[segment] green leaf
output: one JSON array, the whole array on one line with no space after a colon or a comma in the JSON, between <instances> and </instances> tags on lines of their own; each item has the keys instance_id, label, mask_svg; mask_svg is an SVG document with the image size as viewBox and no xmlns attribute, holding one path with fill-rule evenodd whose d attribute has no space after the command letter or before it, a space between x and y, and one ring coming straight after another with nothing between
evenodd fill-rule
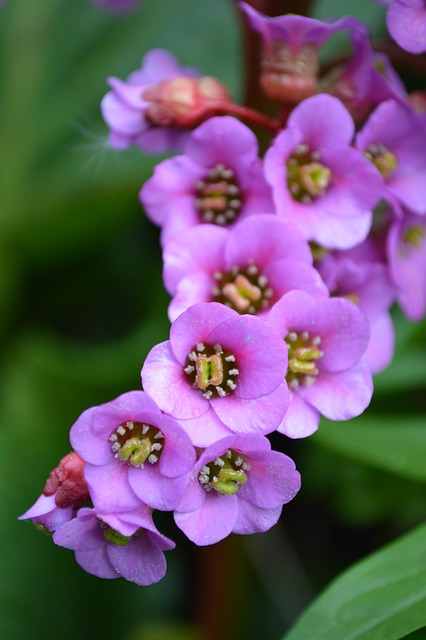
<instances>
[{"instance_id":1,"label":"green leaf","mask_svg":"<svg viewBox=\"0 0 426 640\"><path fill-rule=\"evenodd\" d=\"M354 566L337 579L309 608L285 637L285 640L305 640L311 637L320 640L397 640L416 630L426 626L426 524Z\"/></svg>"},{"instance_id":2,"label":"green leaf","mask_svg":"<svg viewBox=\"0 0 426 640\"><path fill-rule=\"evenodd\" d=\"M424 456L426 449L426 433L424 416L396 416L372 415L368 414L344 424L335 422L323 421L317 433L312 437L312 441L350 458L412 480L426 482L426 468Z\"/></svg>"}]
</instances>

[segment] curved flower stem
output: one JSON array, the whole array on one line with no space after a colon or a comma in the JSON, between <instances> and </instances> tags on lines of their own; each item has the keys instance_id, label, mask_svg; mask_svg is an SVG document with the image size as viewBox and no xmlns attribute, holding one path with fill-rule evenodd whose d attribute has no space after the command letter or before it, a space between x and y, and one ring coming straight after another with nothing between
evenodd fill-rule
<instances>
[{"instance_id":1,"label":"curved flower stem","mask_svg":"<svg viewBox=\"0 0 426 640\"><path fill-rule=\"evenodd\" d=\"M281 127L279 120L272 119L254 109L234 103L231 103L226 105L225 109L227 114L238 116L254 125L258 125L265 129L276 133Z\"/></svg>"}]
</instances>

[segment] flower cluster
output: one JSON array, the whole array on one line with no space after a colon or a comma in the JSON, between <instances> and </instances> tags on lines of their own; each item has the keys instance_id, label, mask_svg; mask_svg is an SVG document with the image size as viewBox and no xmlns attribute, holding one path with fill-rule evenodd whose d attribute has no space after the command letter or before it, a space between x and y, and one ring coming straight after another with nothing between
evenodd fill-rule
<instances>
[{"instance_id":1,"label":"flower cluster","mask_svg":"<svg viewBox=\"0 0 426 640\"><path fill-rule=\"evenodd\" d=\"M290 438L306 438L317 430L321 416L341 422L362 414L373 396L372 376L390 364L394 349L394 331L389 309L395 300L411 320L419 320L426 313L426 116L415 111L388 59L372 50L365 26L350 17L328 23L293 15L268 18L243 2L240 7L263 41L261 88L281 109L276 121L234 103L223 84L190 68L182 68L169 52L155 49L146 54L141 68L124 81L112 77L101 107L115 150L135 145L151 153L171 149L178 154L159 163L139 194L148 217L161 228L165 286L170 295L170 338L152 348L141 368L142 388L85 411L70 429L72 450L52 472L38 501L22 516L53 533L54 543L75 551L77 562L87 571L105 579L120 576L143 586L160 580L166 572L164 553L175 545L155 528L153 511L172 511L176 525L197 545L212 545L232 533L244 535L269 530L301 486L294 462L282 452L272 450L268 435L276 431ZM341 30L347 31L354 52L349 62L321 74L319 54L324 41ZM236 115L273 133L262 159L256 135Z\"/></svg>"}]
</instances>

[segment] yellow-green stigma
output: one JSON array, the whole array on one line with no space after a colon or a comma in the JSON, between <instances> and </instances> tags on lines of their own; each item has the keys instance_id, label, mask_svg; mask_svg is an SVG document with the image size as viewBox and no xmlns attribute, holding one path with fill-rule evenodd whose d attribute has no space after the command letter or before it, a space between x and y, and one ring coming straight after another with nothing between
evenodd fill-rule
<instances>
[{"instance_id":1,"label":"yellow-green stigma","mask_svg":"<svg viewBox=\"0 0 426 640\"><path fill-rule=\"evenodd\" d=\"M110 527L106 526L106 528L103 528L103 534L106 540L118 546L125 546L129 543L133 536L125 536L116 530Z\"/></svg>"},{"instance_id":2,"label":"yellow-green stigma","mask_svg":"<svg viewBox=\"0 0 426 640\"><path fill-rule=\"evenodd\" d=\"M164 437L161 431L154 426L131 420L119 425L116 430L109 438L110 442L112 443L111 448L116 458L131 465L139 468L143 468L146 461L153 465L158 461L162 451L164 442Z\"/></svg>"},{"instance_id":3,"label":"yellow-green stigma","mask_svg":"<svg viewBox=\"0 0 426 640\"><path fill-rule=\"evenodd\" d=\"M247 267L242 268L235 266L229 271L225 273L217 272L214 275L215 284L212 290L213 301L219 302L229 307L242 314L255 314L259 311L269 308L274 293L269 284L268 278L260 272L259 268L254 263L250 263Z\"/></svg>"},{"instance_id":4,"label":"yellow-green stigma","mask_svg":"<svg viewBox=\"0 0 426 640\"><path fill-rule=\"evenodd\" d=\"M298 201L305 203L310 203L315 199L323 195L326 191L332 180L332 173L330 169L320 162L321 156L319 151L311 152L307 144L299 144L287 161L287 186L293 198Z\"/></svg>"},{"instance_id":5,"label":"yellow-green stigma","mask_svg":"<svg viewBox=\"0 0 426 640\"><path fill-rule=\"evenodd\" d=\"M301 384L308 386L313 384L319 372L316 362L325 354L319 348L321 341L320 336L311 337L308 331L297 333L293 331L286 336L285 341L288 347L288 370L286 378L290 388L294 390Z\"/></svg>"},{"instance_id":6,"label":"yellow-green stigma","mask_svg":"<svg viewBox=\"0 0 426 640\"><path fill-rule=\"evenodd\" d=\"M424 227L420 224L416 224L407 228L404 233L403 238L404 242L410 244L417 249L421 246L423 239L424 239L425 231Z\"/></svg>"},{"instance_id":7,"label":"yellow-green stigma","mask_svg":"<svg viewBox=\"0 0 426 640\"><path fill-rule=\"evenodd\" d=\"M236 360L234 355L229 352L222 349L221 345L217 344L213 346L202 343L198 343L192 351L188 354L186 364L184 371L188 377L193 387L201 391L204 398L208 400L214 397L224 397L236 389L239 371L236 365Z\"/></svg>"},{"instance_id":8,"label":"yellow-green stigma","mask_svg":"<svg viewBox=\"0 0 426 640\"><path fill-rule=\"evenodd\" d=\"M389 177L398 166L398 162L396 156L381 143L376 144L372 144L364 151L364 156L373 163L383 176L385 180Z\"/></svg>"},{"instance_id":9,"label":"yellow-green stigma","mask_svg":"<svg viewBox=\"0 0 426 640\"><path fill-rule=\"evenodd\" d=\"M233 495L237 493L241 484L247 483L247 474L250 470L250 466L245 457L233 450L230 449L224 454L202 468L198 477L200 483L207 492L214 490L223 495Z\"/></svg>"},{"instance_id":10,"label":"yellow-green stigma","mask_svg":"<svg viewBox=\"0 0 426 640\"><path fill-rule=\"evenodd\" d=\"M236 181L234 171L226 167L222 164L218 164L211 168L204 179L198 181L195 187L195 204L203 222L214 224L221 226L225 226L234 222L238 216L242 207L242 198L240 189Z\"/></svg>"}]
</instances>

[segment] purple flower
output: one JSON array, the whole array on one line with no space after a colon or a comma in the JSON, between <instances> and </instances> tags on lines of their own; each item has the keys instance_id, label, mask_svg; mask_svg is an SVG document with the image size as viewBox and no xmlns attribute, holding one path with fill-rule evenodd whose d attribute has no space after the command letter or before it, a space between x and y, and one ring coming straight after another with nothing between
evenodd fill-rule
<instances>
[{"instance_id":1,"label":"purple flower","mask_svg":"<svg viewBox=\"0 0 426 640\"><path fill-rule=\"evenodd\" d=\"M168 159L156 166L153 177L146 182L140 191L140 200L151 220L162 227L162 243L164 244L179 231L205 222L226 226L255 213L271 212L273 208L270 192L263 175L261 162L258 156L258 142L252 131L233 117L226 116L212 118L198 127L190 136L185 146L185 155Z\"/></svg>"},{"instance_id":2,"label":"purple flower","mask_svg":"<svg viewBox=\"0 0 426 640\"><path fill-rule=\"evenodd\" d=\"M383 182L379 174L358 151L350 147L354 131L354 121L339 100L326 94L309 98L296 107L290 115L287 128L278 135L265 157L265 176L272 188L273 197L278 213L300 230L306 239L314 240L324 247L344 249L351 247L365 239L371 225L372 215L371 211L382 195Z\"/></svg>"},{"instance_id":3,"label":"purple flower","mask_svg":"<svg viewBox=\"0 0 426 640\"><path fill-rule=\"evenodd\" d=\"M300 475L296 470L293 460L281 453L271 450L270 443L264 436L256 435L239 434L219 440L203 451L193 470L192 477L184 496L174 515L177 526L195 543L202 546L217 543L232 532L245 535L268 530L276 523L281 513L282 506L293 498L300 488Z\"/></svg>"},{"instance_id":4,"label":"purple flower","mask_svg":"<svg viewBox=\"0 0 426 640\"><path fill-rule=\"evenodd\" d=\"M395 346L395 333L389 309L395 298L395 288L391 282L388 268L379 258L371 240L367 239L364 244L345 252L336 252L328 254L318 266L319 271L333 295L347 298L359 306L370 322L371 335L369 344L363 358L373 374L377 373L387 367L392 360Z\"/></svg>"},{"instance_id":5,"label":"purple flower","mask_svg":"<svg viewBox=\"0 0 426 640\"><path fill-rule=\"evenodd\" d=\"M426 218L417 216L410 213L399 211L400 215L390 225L387 241L387 252L391 276L397 289L397 301L409 319L413 321L420 321L426 315Z\"/></svg>"},{"instance_id":6,"label":"purple flower","mask_svg":"<svg viewBox=\"0 0 426 640\"><path fill-rule=\"evenodd\" d=\"M394 101L390 100L379 105L369 118L356 140L357 147L377 168L385 179L387 197L394 196L405 206L420 214L426 214L426 129L424 116L416 113L407 104L405 108Z\"/></svg>"},{"instance_id":7,"label":"purple flower","mask_svg":"<svg viewBox=\"0 0 426 640\"><path fill-rule=\"evenodd\" d=\"M193 303L213 301L220 302L239 312L260 315L265 314L283 294L293 289L304 289L316 297L328 297L328 291L312 264L312 255L308 244L301 234L278 216L265 214L261 216L251 216L230 229L226 229L204 225L183 231L170 240L164 251L164 279L167 289L174 297L169 308L169 315L172 321Z\"/></svg>"},{"instance_id":8,"label":"purple flower","mask_svg":"<svg viewBox=\"0 0 426 640\"><path fill-rule=\"evenodd\" d=\"M141 501L153 508L171 511L178 503L187 483L189 473L195 461L195 451L187 435L171 417L162 414L154 402L142 390L123 394L111 402L86 410L72 427L70 437L73 446L86 462L85 476L95 508L105 513L114 513L132 510L139 507Z\"/></svg>"},{"instance_id":9,"label":"purple flower","mask_svg":"<svg viewBox=\"0 0 426 640\"><path fill-rule=\"evenodd\" d=\"M188 132L172 126L152 126L145 115L151 104L150 99L143 97L163 80L192 78L200 75L196 70L188 67L180 67L176 59L170 52L160 49L152 49L144 56L141 68L130 75L125 82L113 77L108 78L108 83L113 90L106 94L101 103L101 108L104 119L111 129L110 136L110 145L117 149L123 149L133 144L148 152L158 152L163 150L180 148Z\"/></svg>"},{"instance_id":10,"label":"purple flower","mask_svg":"<svg viewBox=\"0 0 426 640\"><path fill-rule=\"evenodd\" d=\"M278 333L259 318L246 315L242 316L223 305L211 302L194 305L179 316L172 325L169 340L154 347L148 355L141 373L144 388L157 403L160 408L175 418L190 436L195 446L204 447L234 432L271 433L280 423L288 406L288 392L285 377L287 369L287 348Z\"/></svg>"},{"instance_id":11,"label":"purple flower","mask_svg":"<svg viewBox=\"0 0 426 640\"><path fill-rule=\"evenodd\" d=\"M112 579L120 577L140 585L150 585L162 579L166 572L166 563L163 551L173 549L175 544L157 531L153 521L150 509L143 504L138 509L128 513L122 513L116 516L85 508L79 510L76 518L62 525L53 535L54 542L58 545L75 551L76 562L87 572L101 578Z\"/></svg>"},{"instance_id":12,"label":"purple flower","mask_svg":"<svg viewBox=\"0 0 426 640\"><path fill-rule=\"evenodd\" d=\"M371 374L367 366L361 359L367 347L370 336L369 324L362 312L350 301L339 298L318 301L302 291L293 291L285 295L274 307L268 317L268 322L279 331L287 344L289 360L287 378L291 394L290 406L278 430L292 438L306 437L318 428L320 413L332 420L346 420L361 414L370 402L373 390Z\"/></svg>"},{"instance_id":13,"label":"purple flower","mask_svg":"<svg viewBox=\"0 0 426 640\"><path fill-rule=\"evenodd\" d=\"M371 46L368 27L360 22L349 34L354 52L348 63L339 67L334 67L331 72L321 79L321 87L324 92L330 93L340 99L356 121L362 121L375 105L389 99L393 99L406 106L406 93L404 85L392 66L385 53L373 51Z\"/></svg>"},{"instance_id":14,"label":"purple flower","mask_svg":"<svg viewBox=\"0 0 426 640\"><path fill-rule=\"evenodd\" d=\"M418 54L426 51L426 4L425 0L392 0L388 9L386 22L390 34L400 47L412 53Z\"/></svg>"},{"instance_id":15,"label":"purple flower","mask_svg":"<svg viewBox=\"0 0 426 640\"><path fill-rule=\"evenodd\" d=\"M260 84L265 94L272 99L287 102L297 103L315 93L319 66L318 53L321 46L336 32L345 29L351 29L358 23L355 19L348 16L329 23L302 16L290 14L272 18L262 14L246 3L240 1L240 6L248 18L250 26L261 35L263 45L262 74L260 80Z\"/></svg>"},{"instance_id":16,"label":"purple flower","mask_svg":"<svg viewBox=\"0 0 426 640\"><path fill-rule=\"evenodd\" d=\"M49 531L55 531L59 526L73 517L79 507L87 501L89 497L87 485L83 476L85 463L76 452L71 452L61 459L60 463L50 474L42 493L33 506L18 519L31 519L36 525L40 525Z\"/></svg>"}]
</instances>

